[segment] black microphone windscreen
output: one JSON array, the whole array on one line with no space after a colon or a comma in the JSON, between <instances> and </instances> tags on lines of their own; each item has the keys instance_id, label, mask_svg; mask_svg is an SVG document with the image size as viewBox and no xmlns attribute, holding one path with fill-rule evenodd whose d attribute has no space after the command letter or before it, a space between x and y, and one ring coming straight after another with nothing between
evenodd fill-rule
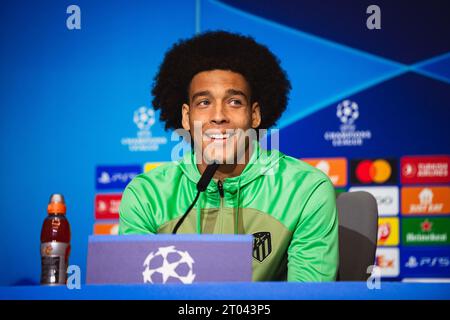
<instances>
[{"instance_id":1,"label":"black microphone windscreen","mask_svg":"<svg viewBox=\"0 0 450 320\"><path fill-rule=\"evenodd\" d=\"M209 183L213 177L218 168L220 164L215 162L215 163L208 165L197 184L197 190L201 192L205 191Z\"/></svg>"}]
</instances>

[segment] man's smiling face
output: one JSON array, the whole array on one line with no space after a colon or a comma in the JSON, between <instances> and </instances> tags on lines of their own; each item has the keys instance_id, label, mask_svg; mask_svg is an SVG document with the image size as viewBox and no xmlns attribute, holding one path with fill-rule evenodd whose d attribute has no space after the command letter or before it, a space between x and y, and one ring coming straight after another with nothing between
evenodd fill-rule
<instances>
[{"instance_id":1,"label":"man's smiling face","mask_svg":"<svg viewBox=\"0 0 450 320\"><path fill-rule=\"evenodd\" d=\"M261 122L260 109L257 102L251 103L251 92L249 84L241 74L235 72L223 70L212 70L198 73L192 78L189 89L189 105L183 103L182 112L182 124L184 129L190 131L197 149L200 145L203 157L208 162L215 160L221 163L234 163L241 158L245 143L244 132L251 128L257 128Z\"/></svg>"}]
</instances>

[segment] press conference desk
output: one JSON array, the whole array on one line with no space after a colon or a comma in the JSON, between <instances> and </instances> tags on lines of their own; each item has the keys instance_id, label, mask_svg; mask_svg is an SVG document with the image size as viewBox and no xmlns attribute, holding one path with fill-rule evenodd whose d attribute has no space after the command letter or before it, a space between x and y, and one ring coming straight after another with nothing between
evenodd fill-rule
<instances>
[{"instance_id":1,"label":"press conference desk","mask_svg":"<svg viewBox=\"0 0 450 320\"><path fill-rule=\"evenodd\" d=\"M381 282L381 288L369 290L365 282L304 283L267 283L209 283L185 285L82 285L81 290L74 289L70 290L66 287L25 286L7 287L0 287L0 300L18 299L35 300L74 299L79 300L92 299L159 300L269 300L292 300L296 299L319 300L378 300L382 299L393 300L450 300L450 283L413 283Z\"/></svg>"}]
</instances>

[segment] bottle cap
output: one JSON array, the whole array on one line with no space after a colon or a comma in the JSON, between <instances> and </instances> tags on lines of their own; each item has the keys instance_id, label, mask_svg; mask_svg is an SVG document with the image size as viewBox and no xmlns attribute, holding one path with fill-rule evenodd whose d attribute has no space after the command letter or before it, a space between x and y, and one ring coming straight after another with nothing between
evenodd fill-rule
<instances>
[{"instance_id":1,"label":"bottle cap","mask_svg":"<svg viewBox=\"0 0 450 320\"><path fill-rule=\"evenodd\" d=\"M62 194L55 193L50 196L50 198L47 210L49 215L50 214L65 214L66 212L66 208L64 198Z\"/></svg>"}]
</instances>

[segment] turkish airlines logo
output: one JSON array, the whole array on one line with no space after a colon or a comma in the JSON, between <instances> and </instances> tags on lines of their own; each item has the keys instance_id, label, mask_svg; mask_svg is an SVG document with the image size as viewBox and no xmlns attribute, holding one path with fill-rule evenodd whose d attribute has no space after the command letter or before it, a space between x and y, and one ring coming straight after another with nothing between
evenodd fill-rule
<instances>
[{"instance_id":1,"label":"turkish airlines logo","mask_svg":"<svg viewBox=\"0 0 450 320\"><path fill-rule=\"evenodd\" d=\"M351 184L397 184L397 161L394 159L365 159L363 160L351 160Z\"/></svg>"},{"instance_id":2,"label":"turkish airlines logo","mask_svg":"<svg viewBox=\"0 0 450 320\"><path fill-rule=\"evenodd\" d=\"M450 187L446 186L442 187L406 187L402 188L402 212L405 214L450 214Z\"/></svg>"},{"instance_id":3,"label":"turkish airlines logo","mask_svg":"<svg viewBox=\"0 0 450 320\"><path fill-rule=\"evenodd\" d=\"M449 172L450 160L450 156L415 156L413 157L409 156L401 158L401 180L402 184L432 183L450 183L450 176Z\"/></svg>"}]
</instances>

